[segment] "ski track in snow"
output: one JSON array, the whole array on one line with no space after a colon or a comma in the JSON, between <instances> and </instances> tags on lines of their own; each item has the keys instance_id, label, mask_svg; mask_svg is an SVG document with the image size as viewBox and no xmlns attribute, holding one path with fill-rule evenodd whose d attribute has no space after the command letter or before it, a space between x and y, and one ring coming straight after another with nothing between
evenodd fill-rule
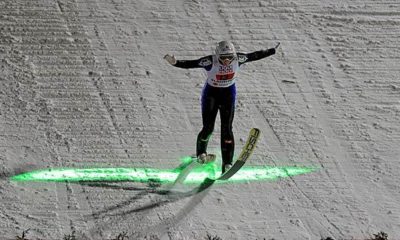
<instances>
[{"instance_id":1,"label":"ski track in snow","mask_svg":"<svg viewBox=\"0 0 400 240\"><path fill-rule=\"evenodd\" d=\"M367 238L380 231L388 233L390 239L400 238L400 160L400 94L399 71L400 4L395 1L300 1L218 1L204 0L188 1L66 0L44 1L1 0L0 5L0 203L0 235L11 240L28 228L29 238L60 239L73 232L85 239L110 239L125 231L136 237L159 239L203 239L208 234L226 239L319 239L330 236L336 239ZM136 185L124 184L91 186L69 183L12 183L6 178L20 172L49 167L123 166L173 168L180 164L179 158L195 152L195 138L201 127L200 96L205 77L202 70L184 70L169 66L162 58L168 52L180 59L193 59L210 54L216 42L229 38L244 52L270 48L280 41L282 45L275 56L245 65L242 69L237 84L238 96L234 124L237 153L251 127L261 128L262 137L249 164L281 166L316 166L320 169L313 173L273 182L258 182L214 186L207 194L165 203L163 197ZM210 149L218 149L220 133L218 118L210 145Z\"/></svg>"}]
</instances>

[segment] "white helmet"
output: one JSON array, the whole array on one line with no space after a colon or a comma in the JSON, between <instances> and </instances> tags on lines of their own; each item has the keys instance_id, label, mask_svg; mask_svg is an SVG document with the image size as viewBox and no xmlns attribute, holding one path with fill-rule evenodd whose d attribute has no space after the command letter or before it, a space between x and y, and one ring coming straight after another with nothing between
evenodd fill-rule
<instances>
[{"instance_id":1,"label":"white helmet","mask_svg":"<svg viewBox=\"0 0 400 240\"><path fill-rule=\"evenodd\" d=\"M232 42L228 41L222 41L218 43L216 49L215 48L215 53L220 62L223 62L225 58L225 60L233 61L233 60L236 56L236 51L234 46Z\"/></svg>"}]
</instances>

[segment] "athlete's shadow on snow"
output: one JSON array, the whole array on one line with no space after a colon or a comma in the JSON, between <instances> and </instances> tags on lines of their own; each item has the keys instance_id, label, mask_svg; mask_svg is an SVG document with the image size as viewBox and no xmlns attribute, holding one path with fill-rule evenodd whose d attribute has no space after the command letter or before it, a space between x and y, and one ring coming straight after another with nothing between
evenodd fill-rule
<instances>
[{"instance_id":1,"label":"athlete's shadow on snow","mask_svg":"<svg viewBox=\"0 0 400 240\"><path fill-rule=\"evenodd\" d=\"M155 186L155 184L151 184L147 187L123 186L115 184L111 184L110 182L78 182L78 184L85 186L91 187L112 189L116 190L120 190L135 191L139 193L129 199L108 207L104 209L91 214L94 219L97 219L103 216L111 217L116 216L122 217L130 214L143 212L155 208L160 207L167 204L175 202L184 198L190 197L197 193L191 191L183 192L172 191L172 190L163 188L159 186ZM127 207L143 198L150 194L158 195L159 197L151 200L151 202L135 208L112 214L108 214L110 213Z\"/></svg>"},{"instance_id":2,"label":"athlete's shadow on snow","mask_svg":"<svg viewBox=\"0 0 400 240\"><path fill-rule=\"evenodd\" d=\"M95 219L99 219L102 215L113 216L125 216L133 213L137 213L141 212L162 206L179 200L194 195L194 193L190 192L174 192L171 185L167 187L163 187L159 182L149 182L147 187L125 186L119 185L108 181L106 182L78 182L78 184L87 186L91 187L95 187L111 189L118 190L137 191L139 193L129 199L94 213L91 215ZM151 200L151 202L139 207L113 214L106 214L114 211L124 208L150 194L159 195L160 198ZM188 166L191 162L185 162L176 168L176 170L182 170Z\"/></svg>"},{"instance_id":3,"label":"athlete's shadow on snow","mask_svg":"<svg viewBox=\"0 0 400 240\"><path fill-rule=\"evenodd\" d=\"M209 188L199 193L195 191L178 192L164 189L159 187L155 187L151 185L148 187L122 186L108 182L79 182L79 184L84 186L133 191L139 191L136 195L126 200L112 206L107 207L104 209L87 216L96 220L100 219L103 217L111 217L115 220L118 219L125 220L127 215L138 213L145 213L149 210L171 203L178 201L185 198L192 197L174 216L163 220L159 223L140 230L133 233L128 237L134 237L136 238L144 236L150 232L160 234L164 234L172 227L176 226L181 221L199 204L209 191ZM127 207L131 204L150 194L154 194L158 195L158 199L153 199L148 203L137 207L111 214L110 213ZM108 223L114 222L110 218L109 220L99 224L96 229L105 229L109 227ZM96 234L93 231L92 234Z\"/></svg>"},{"instance_id":4,"label":"athlete's shadow on snow","mask_svg":"<svg viewBox=\"0 0 400 240\"><path fill-rule=\"evenodd\" d=\"M192 197L183 208L182 208L172 217L161 220L161 222L152 225L145 228L137 229L132 232L132 228L127 231L131 232L130 237L138 238L142 236L145 236L150 232L156 233L162 235L166 234L170 228L175 226L181 221L200 203L207 193L208 190L198 193L198 188L191 190L174 188L174 185L164 186L156 182L151 182L147 187L123 186L121 182L118 184L111 182L79 182L79 184L89 187L105 188L110 189L132 191L137 192L136 195L126 200L103 209L86 216L86 219L101 220L97 222L95 227L89 230L91 236L97 236L101 238L102 236L101 232L111 228L112 222L125 221L127 216L133 214L146 214L151 210L180 200L184 198ZM151 194L156 196L148 202L139 206L132 208L131 204L139 202L142 199ZM177 168L177 170L183 170L189 163L184 163ZM200 184L200 189L204 185Z\"/></svg>"},{"instance_id":5,"label":"athlete's shadow on snow","mask_svg":"<svg viewBox=\"0 0 400 240\"><path fill-rule=\"evenodd\" d=\"M108 181L106 182L69 182L71 183L89 187L131 191L139 192L136 195L126 200L89 215L85 218L98 219L104 216L124 219L124 216L136 213L143 213L149 210L171 203L178 201L185 198L192 197L192 199L172 217L164 220L157 224L135 233L132 236L138 237L149 232L165 233L170 228L174 226L193 210L196 205L200 203L208 191L205 191L199 194L195 191L189 191L185 192L173 191L170 189L162 188L160 184L156 182L151 183L147 186L140 187L138 186L125 186ZM40 167L33 165L28 165L24 164L23 166L17 166L12 169L4 170L0 171L0 179L6 179L14 175L39 169ZM107 214L127 207L150 194L158 195L158 197L143 205L123 211L112 214ZM186 167L187 164L183 164L177 168L182 169ZM107 222L103 222L103 227L108 228ZM100 229L99 225L96 229Z\"/></svg>"},{"instance_id":6,"label":"athlete's shadow on snow","mask_svg":"<svg viewBox=\"0 0 400 240\"><path fill-rule=\"evenodd\" d=\"M162 206L166 204L174 202L180 199L185 196L178 197L171 192L160 188L156 188L152 186L147 187L140 187L122 186L115 184L111 184L108 182L79 182L80 185L89 186L87 187L105 188L117 190L135 191L139 192L134 196L126 200L121 202L97 212L93 213L92 216L96 219L103 215L112 216L125 216L134 213L136 213ZM112 214L108 214L108 213L121 209L125 208L138 201L143 198L150 194L154 194L163 196L153 201L142 206L136 207L132 209Z\"/></svg>"}]
</instances>

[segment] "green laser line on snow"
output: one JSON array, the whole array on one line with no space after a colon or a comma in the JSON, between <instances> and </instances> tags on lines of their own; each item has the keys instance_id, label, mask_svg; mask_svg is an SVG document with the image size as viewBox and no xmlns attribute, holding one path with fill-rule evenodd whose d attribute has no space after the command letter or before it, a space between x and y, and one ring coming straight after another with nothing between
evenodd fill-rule
<instances>
[{"instance_id":1,"label":"green laser line on snow","mask_svg":"<svg viewBox=\"0 0 400 240\"><path fill-rule=\"evenodd\" d=\"M117 181L148 182L171 183L175 181L181 170L182 169L166 169L144 168L58 168L38 170L24 173L11 177L12 181L26 182L30 181L51 182L63 182L100 181ZM308 173L315 171L316 169L312 167L282 167L260 166L252 166L248 167L244 167L228 180L223 182L259 181L270 181ZM195 168L188 176L184 183L190 184L201 183L206 177L216 177L220 174L221 170L216 164L212 163L199 168Z\"/></svg>"}]
</instances>

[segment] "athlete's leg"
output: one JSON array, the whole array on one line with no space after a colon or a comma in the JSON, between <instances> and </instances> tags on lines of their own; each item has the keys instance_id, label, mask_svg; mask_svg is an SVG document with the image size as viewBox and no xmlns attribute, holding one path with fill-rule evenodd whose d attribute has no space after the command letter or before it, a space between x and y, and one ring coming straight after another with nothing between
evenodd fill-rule
<instances>
[{"instance_id":1,"label":"athlete's leg","mask_svg":"<svg viewBox=\"0 0 400 240\"><path fill-rule=\"evenodd\" d=\"M232 164L234 152L235 144L234 139L234 135L232 129L232 125L234 117L235 106L236 90L235 85L226 90L229 90L224 97L224 101L222 103L220 107L221 127L221 147L223 166L226 164Z\"/></svg>"},{"instance_id":2,"label":"athlete's leg","mask_svg":"<svg viewBox=\"0 0 400 240\"><path fill-rule=\"evenodd\" d=\"M215 121L218 111L218 107L215 95L216 95L211 86L206 85L205 89L203 90L202 99L202 113L203 127L199 134L198 133L196 148L196 155L198 156L203 153L206 153L207 149L208 142L211 136L214 129Z\"/></svg>"}]
</instances>

